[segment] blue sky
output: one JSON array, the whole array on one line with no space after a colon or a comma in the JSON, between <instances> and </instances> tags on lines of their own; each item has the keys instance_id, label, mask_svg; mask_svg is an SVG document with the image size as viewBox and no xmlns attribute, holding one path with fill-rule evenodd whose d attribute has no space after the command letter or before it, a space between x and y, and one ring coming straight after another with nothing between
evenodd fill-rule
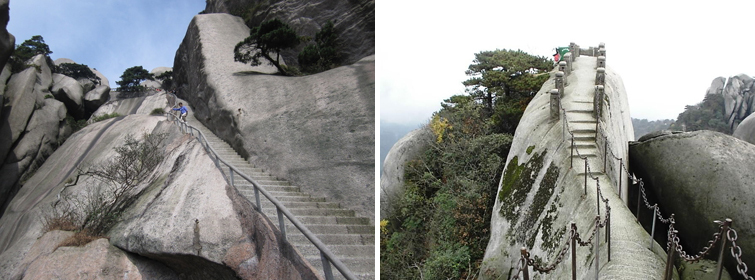
<instances>
[{"instance_id":1,"label":"blue sky","mask_svg":"<svg viewBox=\"0 0 755 280\"><path fill-rule=\"evenodd\" d=\"M755 75L755 57L752 49L755 38L750 32L753 21L752 12L755 8L755 1L745 0L694 1L668 0L607 1L593 0L558 1L552 0L520 1L480 0L445 2L426 0L384 1L376 5L376 55L380 119L394 123L411 124L426 122L444 99L465 92L461 82L468 78L464 73L478 52L499 49L520 49L534 55L551 56L554 48L574 42L584 47L606 43L607 65L622 77L628 97L632 117L651 119L675 119L685 106L700 103L712 81L718 76L729 77L740 74Z\"/></svg>"},{"instance_id":2,"label":"blue sky","mask_svg":"<svg viewBox=\"0 0 755 280\"><path fill-rule=\"evenodd\" d=\"M140 65L149 71L160 66L172 67L176 51L184 37L191 19L205 8L205 0L131 0L127 1L105 0L10 0L10 21L7 27L8 31L16 37L16 44L20 44L35 35L42 35L46 43L50 46L52 59L69 58L80 64L85 64L103 73L108 78L111 87L115 87L125 69Z\"/></svg>"}]
</instances>

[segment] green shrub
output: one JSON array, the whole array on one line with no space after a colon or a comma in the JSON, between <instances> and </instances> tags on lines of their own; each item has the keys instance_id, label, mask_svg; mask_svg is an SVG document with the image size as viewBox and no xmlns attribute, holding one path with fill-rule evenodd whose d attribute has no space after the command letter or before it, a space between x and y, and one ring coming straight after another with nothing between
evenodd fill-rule
<instances>
[{"instance_id":1,"label":"green shrub","mask_svg":"<svg viewBox=\"0 0 755 280\"><path fill-rule=\"evenodd\" d=\"M88 125L86 120L84 119L80 120L76 120L70 115L69 114L66 118L66 122L71 126L73 132L76 132L82 129Z\"/></svg>"},{"instance_id":2,"label":"green shrub","mask_svg":"<svg viewBox=\"0 0 755 280\"><path fill-rule=\"evenodd\" d=\"M77 234L63 242L59 246L80 246L105 235L120 219L122 214L137 198L136 186L146 179L162 161L164 157L164 153L160 146L168 134L144 134L141 140L134 139L131 135L126 135L124 145L114 148L116 156L88 167L77 169L77 178L82 175L94 178L97 183L78 186L83 189L83 196L61 190L61 199L52 203L50 208L42 217L45 229L48 231L57 229L77 231Z\"/></svg>"},{"instance_id":3,"label":"green shrub","mask_svg":"<svg viewBox=\"0 0 755 280\"><path fill-rule=\"evenodd\" d=\"M92 120L92 123L98 122L112 118L118 117L121 116L121 115L115 112L112 113L94 117Z\"/></svg>"},{"instance_id":4,"label":"green shrub","mask_svg":"<svg viewBox=\"0 0 755 280\"><path fill-rule=\"evenodd\" d=\"M44 96L45 99L49 99L54 98L54 96L49 94L48 94Z\"/></svg>"},{"instance_id":5,"label":"green shrub","mask_svg":"<svg viewBox=\"0 0 755 280\"><path fill-rule=\"evenodd\" d=\"M162 108L156 108L152 110L151 115L163 115L165 114L165 110Z\"/></svg>"}]
</instances>

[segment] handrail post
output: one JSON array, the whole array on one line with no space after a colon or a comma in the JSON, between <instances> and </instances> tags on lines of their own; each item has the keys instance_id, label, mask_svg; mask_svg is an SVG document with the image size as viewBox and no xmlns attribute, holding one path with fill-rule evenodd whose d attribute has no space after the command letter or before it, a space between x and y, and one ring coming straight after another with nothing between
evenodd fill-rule
<instances>
[{"instance_id":1,"label":"handrail post","mask_svg":"<svg viewBox=\"0 0 755 280\"><path fill-rule=\"evenodd\" d=\"M558 120L560 117L560 97L558 89L551 89L550 92L550 114L551 120Z\"/></svg>"},{"instance_id":2,"label":"handrail post","mask_svg":"<svg viewBox=\"0 0 755 280\"><path fill-rule=\"evenodd\" d=\"M611 236L610 229L611 222L610 213L610 207L607 206L606 221L606 234L607 250L607 254L608 262L612 261L611 260L611 241L610 234Z\"/></svg>"},{"instance_id":3,"label":"handrail post","mask_svg":"<svg viewBox=\"0 0 755 280\"><path fill-rule=\"evenodd\" d=\"M571 237L571 258L572 262L571 266L572 270L572 280L576 280L576 247L576 234L577 228L575 222L571 222L571 228L572 232Z\"/></svg>"},{"instance_id":4,"label":"handrail post","mask_svg":"<svg viewBox=\"0 0 755 280\"><path fill-rule=\"evenodd\" d=\"M729 229L732 223L732 219L726 218L724 222L722 223L721 227L723 227L722 235L720 236L721 240L720 249L720 253L718 258L717 271L717 278L715 279L721 279L723 266L723 261L724 253L726 242L728 229Z\"/></svg>"},{"instance_id":5,"label":"handrail post","mask_svg":"<svg viewBox=\"0 0 755 280\"><path fill-rule=\"evenodd\" d=\"M276 206L276 209L279 222L279 228L283 237L284 240L287 240L286 239L285 218L279 207Z\"/></svg>"},{"instance_id":6,"label":"handrail post","mask_svg":"<svg viewBox=\"0 0 755 280\"><path fill-rule=\"evenodd\" d=\"M603 150L604 156L604 161L603 172L606 173L607 173L606 170L607 161L608 147L607 137L608 136L604 135L604 152Z\"/></svg>"},{"instance_id":7,"label":"handrail post","mask_svg":"<svg viewBox=\"0 0 755 280\"><path fill-rule=\"evenodd\" d=\"M596 210L599 217L600 213L600 204L601 198L600 199L599 181L599 177L597 177L596 180Z\"/></svg>"},{"instance_id":8,"label":"handrail post","mask_svg":"<svg viewBox=\"0 0 755 280\"><path fill-rule=\"evenodd\" d=\"M570 165L570 169L573 168L574 149L574 137L572 134L571 141L571 150Z\"/></svg>"},{"instance_id":9,"label":"handrail post","mask_svg":"<svg viewBox=\"0 0 755 280\"><path fill-rule=\"evenodd\" d=\"M618 169L619 185L618 183L619 191L619 195L621 200L623 200L622 193L622 182L623 176L622 172L623 168L623 158L620 158L620 168Z\"/></svg>"},{"instance_id":10,"label":"handrail post","mask_svg":"<svg viewBox=\"0 0 755 280\"><path fill-rule=\"evenodd\" d=\"M564 77L564 72L560 71L558 71L557 73L556 71L555 78L556 76L555 83L556 88L559 92L559 95L564 95L564 87L565 81L564 81L566 77Z\"/></svg>"},{"instance_id":11,"label":"handrail post","mask_svg":"<svg viewBox=\"0 0 755 280\"><path fill-rule=\"evenodd\" d=\"M599 280L600 255L599 240L600 240L599 236L600 232L599 228L600 224L600 216L598 215L597 214L595 222L596 224L596 228L595 245L596 260L595 264L595 280Z\"/></svg>"},{"instance_id":12,"label":"handrail post","mask_svg":"<svg viewBox=\"0 0 755 280\"><path fill-rule=\"evenodd\" d=\"M676 249L676 245L678 245L673 241L673 238L677 235L675 234L679 231L673 230L671 235L670 236L672 239L670 242L670 247L667 254L667 260L665 272L664 279L669 280L673 278L673 260Z\"/></svg>"},{"instance_id":13,"label":"handrail post","mask_svg":"<svg viewBox=\"0 0 755 280\"><path fill-rule=\"evenodd\" d=\"M234 180L234 172L232 168L230 167L232 166L228 166L229 171L230 183L232 187L235 187Z\"/></svg>"},{"instance_id":14,"label":"handrail post","mask_svg":"<svg viewBox=\"0 0 755 280\"><path fill-rule=\"evenodd\" d=\"M262 212L262 209L260 201L259 189L257 185L256 184L252 185L254 186L255 198L258 210L261 212Z\"/></svg>"},{"instance_id":15,"label":"handrail post","mask_svg":"<svg viewBox=\"0 0 755 280\"><path fill-rule=\"evenodd\" d=\"M653 249L654 241L654 233L656 220L657 210L658 212L657 202L653 207L653 214L652 218L653 220L651 229L650 240L650 245L649 247L651 251Z\"/></svg>"},{"instance_id":16,"label":"handrail post","mask_svg":"<svg viewBox=\"0 0 755 280\"><path fill-rule=\"evenodd\" d=\"M588 162L586 157L584 158L585 166L584 173L585 171L584 180L584 194L586 195L587 184L588 170Z\"/></svg>"},{"instance_id":17,"label":"handrail post","mask_svg":"<svg viewBox=\"0 0 755 280\"><path fill-rule=\"evenodd\" d=\"M637 194L637 206L636 217L639 223L640 207L640 205L642 193L642 183L641 178L639 183L637 183L638 187Z\"/></svg>"},{"instance_id":18,"label":"handrail post","mask_svg":"<svg viewBox=\"0 0 755 280\"><path fill-rule=\"evenodd\" d=\"M330 262L322 251L320 251L321 260L323 268L323 271L325 275L325 279L327 280L331 280L334 279L333 274L331 268Z\"/></svg>"},{"instance_id":19,"label":"handrail post","mask_svg":"<svg viewBox=\"0 0 755 280\"><path fill-rule=\"evenodd\" d=\"M527 256L526 258L527 253L527 249L524 247L523 246L520 250L521 254L521 258L523 270L522 269L523 275L523 279L525 280L529 280L529 273L527 263Z\"/></svg>"}]
</instances>

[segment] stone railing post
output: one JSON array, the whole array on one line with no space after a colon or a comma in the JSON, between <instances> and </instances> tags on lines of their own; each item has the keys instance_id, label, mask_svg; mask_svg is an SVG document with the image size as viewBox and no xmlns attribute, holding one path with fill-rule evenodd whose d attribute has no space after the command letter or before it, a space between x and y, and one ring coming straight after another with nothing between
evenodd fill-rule
<instances>
[{"instance_id":1,"label":"stone railing post","mask_svg":"<svg viewBox=\"0 0 755 280\"><path fill-rule=\"evenodd\" d=\"M604 48L600 48L598 52L598 55L601 56L605 57L606 55L606 49Z\"/></svg>"},{"instance_id":2,"label":"stone railing post","mask_svg":"<svg viewBox=\"0 0 755 280\"><path fill-rule=\"evenodd\" d=\"M605 85L605 68L599 67L596 72L595 85Z\"/></svg>"},{"instance_id":3,"label":"stone railing post","mask_svg":"<svg viewBox=\"0 0 755 280\"><path fill-rule=\"evenodd\" d=\"M605 60L606 60L605 56L598 56L597 60L596 69L599 68L605 68L606 63Z\"/></svg>"},{"instance_id":4,"label":"stone railing post","mask_svg":"<svg viewBox=\"0 0 755 280\"><path fill-rule=\"evenodd\" d=\"M558 63L559 68L558 68L560 72L564 72L565 74L565 76L567 76L571 73L570 72L568 68L568 64L567 61L563 60ZM568 79L567 79L565 80L564 81L565 85L568 86ZM567 54L568 56L568 53ZM566 56L565 57L566 59Z\"/></svg>"},{"instance_id":5,"label":"stone railing post","mask_svg":"<svg viewBox=\"0 0 755 280\"><path fill-rule=\"evenodd\" d=\"M550 112L551 120L559 120L560 116L561 109L560 106L560 97L559 90L557 89L551 89L550 92Z\"/></svg>"},{"instance_id":6,"label":"stone railing post","mask_svg":"<svg viewBox=\"0 0 755 280\"><path fill-rule=\"evenodd\" d=\"M593 103L594 107L593 114L597 121L600 117L603 104L604 96L604 86L602 85L596 85L595 88L594 99ZM608 151L604 151L605 154Z\"/></svg>"},{"instance_id":7,"label":"stone railing post","mask_svg":"<svg viewBox=\"0 0 755 280\"><path fill-rule=\"evenodd\" d=\"M572 52L570 52L565 54L566 61L567 65L567 70L566 72L568 76L572 71L572 67L574 59L575 59Z\"/></svg>"},{"instance_id":8,"label":"stone railing post","mask_svg":"<svg viewBox=\"0 0 755 280\"><path fill-rule=\"evenodd\" d=\"M572 42L571 42L569 46L570 50L570 51L574 56L574 58L579 57L580 53L580 49L578 45L576 43Z\"/></svg>"},{"instance_id":9,"label":"stone railing post","mask_svg":"<svg viewBox=\"0 0 755 280\"><path fill-rule=\"evenodd\" d=\"M564 78L565 80L564 72L559 71L554 75L556 76L555 83L556 89L558 89L559 93L559 95L563 96L564 94L564 89L565 85Z\"/></svg>"}]
</instances>

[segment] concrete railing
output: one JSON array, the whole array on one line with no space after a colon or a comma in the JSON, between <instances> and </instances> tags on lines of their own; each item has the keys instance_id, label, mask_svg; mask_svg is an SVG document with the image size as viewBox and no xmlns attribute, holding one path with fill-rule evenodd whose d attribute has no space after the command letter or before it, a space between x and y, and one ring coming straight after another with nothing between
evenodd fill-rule
<instances>
[{"instance_id":1,"label":"concrete railing","mask_svg":"<svg viewBox=\"0 0 755 280\"><path fill-rule=\"evenodd\" d=\"M235 174L254 186L255 200L254 205L261 214L266 215L262 212L261 195L276 207L278 225L284 239L286 238L286 231L285 220L287 219L319 250L324 274L326 280L334 280L331 264L338 270L345 279L352 280L358 279L328 248L325 244L302 223L278 200L253 179L228 162L222 159L219 155L209 143L203 133L198 129L181 120L171 112L165 113L169 121L173 121L178 126L182 133L186 133L196 137L199 142L205 149L225 178L230 185L235 187ZM175 95L169 94L168 100L175 106L176 99ZM222 169L227 169L229 174L227 177Z\"/></svg>"}]
</instances>

